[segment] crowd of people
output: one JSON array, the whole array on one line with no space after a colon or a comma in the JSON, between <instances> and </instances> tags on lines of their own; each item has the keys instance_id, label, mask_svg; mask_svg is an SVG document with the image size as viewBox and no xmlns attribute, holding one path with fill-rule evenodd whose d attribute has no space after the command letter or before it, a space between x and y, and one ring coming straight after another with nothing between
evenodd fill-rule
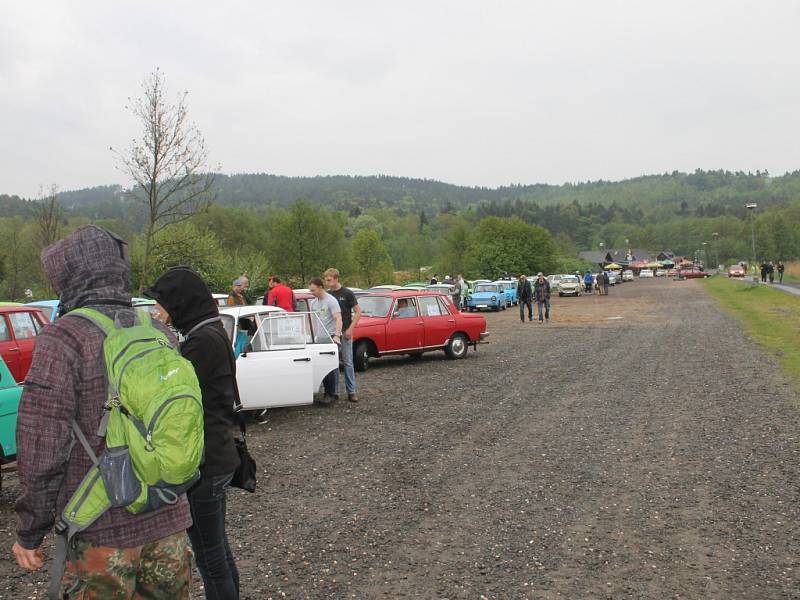
<instances>
[{"instance_id":1,"label":"crowd of people","mask_svg":"<svg viewBox=\"0 0 800 600\"><path fill-rule=\"evenodd\" d=\"M783 279L785 268L785 266L782 261L778 261L777 266L771 261L764 261L760 266L760 273L762 282L774 283L775 277L775 273L777 271L779 283L783 284Z\"/></svg>"},{"instance_id":2,"label":"crowd of people","mask_svg":"<svg viewBox=\"0 0 800 600\"><path fill-rule=\"evenodd\" d=\"M240 486L239 470L245 460L236 437L237 428L245 431L236 380L236 359L219 314L218 305L202 277L187 267L169 268L146 291L157 303L154 315L162 315L146 324L131 305L130 264L127 244L111 232L87 224L42 252L43 267L61 302L62 317L41 331L19 405L17 461L21 492L15 505L17 539L11 551L20 567L35 571L44 567L43 539L54 530L59 540L51 577L50 598L141 598L179 600L190 598L192 551L209 600L239 599L239 574L226 531L226 497L229 486ZM116 328L148 327L150 340L163 340L157 345L169 354L176 353L191 366L202 406L202 461L198 457L197 472L176 493L158 485L145 489L145 507L136 511L109 491L107 505L98 508L98 515L77 527L67 507L75 507L77 490L93 477L102 478L106 490L118 489L107 481L110 473L123 473L118 450L106 438L110 413L121 419L138 420L149 444L153 432L145 429L144 421L125 408L124 388L111 381L104 356L107 332L79 318L89 308ZM344 387L350 402L358 402L352 350L352 334L361 314L355 294L341 284L339 272L333 268L308 282L313 298L309 304L339 348L344 367ZM263 303L294 311L292 290L273 275ZM247 276L234 280L227 304L251 305ZM330 404L338 398L339 369L325 377L323 403ZM72 450L76 436L86 451ZM162 372L160 381L167 381L175 371ZM170 450L179 454L186 450L176 446Z\"/></svg>"}]
</instances>

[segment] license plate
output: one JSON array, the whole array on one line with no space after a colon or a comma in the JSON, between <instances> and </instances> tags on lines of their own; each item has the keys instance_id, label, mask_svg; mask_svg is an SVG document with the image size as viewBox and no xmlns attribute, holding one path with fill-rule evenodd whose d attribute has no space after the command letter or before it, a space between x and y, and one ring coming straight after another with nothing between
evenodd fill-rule
<instances>
[{"instance_id":1,"label":"license plate","mask_svg":"<svg viewBox=\"0 0 800 600\"><path fill-rule=\"evenodd\" d=\"M477 308L486 308L489 306L485 304L479 304L478 303Z\"/></svg>"}]
</instances>

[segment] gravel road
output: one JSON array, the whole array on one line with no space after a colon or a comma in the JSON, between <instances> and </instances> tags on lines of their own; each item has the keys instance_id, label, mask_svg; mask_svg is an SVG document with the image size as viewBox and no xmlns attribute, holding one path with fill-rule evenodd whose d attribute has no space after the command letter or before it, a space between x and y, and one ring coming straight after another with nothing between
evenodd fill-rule
<instances>
[{"instance_id":1,"label":"gravel road","mask_svg":"<svg viewBox=\"0 0 800 600\"><path fill-rule=\"evenodd\" d=\"M243 598L381 599L654 598L751 599L798 598L799 515L798 504L798 394L771 360L724 315L696 281L657 280L617 285L608 297L555 298L551 324L520 323L516 310L487 315L492 341L461 361L448 361L439 352L417 361L397 357L378 361L359 380L362 403L274 411L271 423L251 430L251 445L262 473L257 494L233 493L229 503L230 535L241 571ZM20 573L10 562L16 477L9 476L0 495L0 598L43 598L44 577Z\"/></svg>"}]
</instances>

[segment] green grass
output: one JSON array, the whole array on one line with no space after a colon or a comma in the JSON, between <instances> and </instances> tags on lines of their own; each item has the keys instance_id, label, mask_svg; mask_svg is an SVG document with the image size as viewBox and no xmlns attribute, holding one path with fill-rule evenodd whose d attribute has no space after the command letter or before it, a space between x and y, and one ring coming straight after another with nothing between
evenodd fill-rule
<instances>
[{"instance_id":1,"label":"green grass","mask_svg":"<svg viewBox=\"0 0 800 600\"><path fill-rule=\"evenodd\" d=\"M718 302L725 311L737 319L748 334L771 353L777 357L783 368L800 384L800 298L762 285L758 286L732 281L722 277L712 277L703 282L707 290Z\"/></svg>"}]
</instances>

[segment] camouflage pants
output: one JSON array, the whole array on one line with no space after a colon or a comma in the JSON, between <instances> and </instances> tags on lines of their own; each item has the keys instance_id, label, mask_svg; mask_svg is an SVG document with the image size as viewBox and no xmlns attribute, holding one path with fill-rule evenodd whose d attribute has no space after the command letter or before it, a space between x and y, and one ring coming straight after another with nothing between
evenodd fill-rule
<instances>
[{"instance_id":1,"label":"camouflage pants","mask_svg":"<svg viewBox=\"0 0 800 600\"><path fill-rule=\"evenodd\" d=\"M80 581L68 598L78 600L188 600L190 596L190 552L185 532L181 532L135 548L115 548L95 546L88 542L77 539L72 559L67 563L61 586L62 593Z\"/></svg>"}]
</instances>

